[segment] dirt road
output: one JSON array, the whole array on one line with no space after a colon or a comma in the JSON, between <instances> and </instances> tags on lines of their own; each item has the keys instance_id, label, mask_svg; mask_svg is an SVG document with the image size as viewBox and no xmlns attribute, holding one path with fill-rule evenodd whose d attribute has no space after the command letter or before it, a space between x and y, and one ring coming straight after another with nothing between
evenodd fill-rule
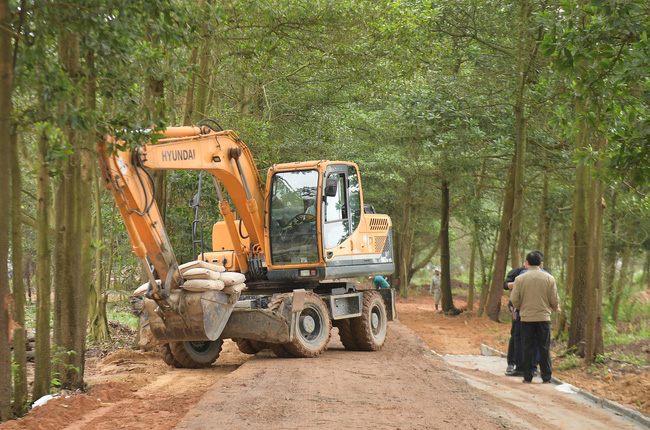
<instances>
[{"instance_id":1,"label":"dirt road","mask_svg":"<svg viewBox=\"0 0 650 430\"><path fill-rule=\"evenodd\" d=\"M91 389L86 393L60 397L34 409L24 419L0 424L0 429L82 429L111 430L116 428L161 430L206 428L227 429L265 428L372 429L486 429L503 428L526 429L606 428L629 429L642 427L571 394L561 392L551 385L524 385L519 378L504 377L505 359L484 360L479 358L481 343L503 351L507 344L509 327L466 312L454 318L435 313L431 297L397 303L401 322L389 322L387 343L379 352L345 352L334 331L328 351L316 359L280 359L265 351L253 357L239 353L234 342L226 341L221 355L214 365L206 369L178 369L164 365L157 353L121 350L106 356L87 356L86 376Z\"/></svg>"},{"instance_id":2,"label":"dirt road","mask_svg":"<svg viewBox=\"0 0 650 430\"><path fill-rule=\"evenodd\" d=\"M499 413L491 402L487 402L473 389L446 370L444 364L430 353L426 345L409 328L397 322L389 324L388 341L380 352L347 352L335 338L325 353L317 359L304 359L280 360L269 354L260 354L233 373L223 378L207 392L196 407L186 415L177 428L182 429L239 428L302 429L306 428L349 429L369 428L378 429L395 429L438 428L442 429L473 428L487 429L499 427Z\"/></svg>"},{"instance_id":3,"label":"dirt road","mask_svg":"<svg viewBox=\"0 0 650 430\"><path fill-rule=\"evenodd\" d=\"M562 429L569 428L616 429L641 428L637 425L555 390L552 385L533 384L524 386L519 379L501 377L475 368L448 362L432 353L414 332L398 321L389 324L388 341L383 350L373 353L345 351L335 338L325 353L316 360L280 360L269 354L260 354L215 384L178 425L176 429L251 428L290 429L318 428L333 429L490 429L499 428L522 429Z\"/></svg>"}]
</instances>

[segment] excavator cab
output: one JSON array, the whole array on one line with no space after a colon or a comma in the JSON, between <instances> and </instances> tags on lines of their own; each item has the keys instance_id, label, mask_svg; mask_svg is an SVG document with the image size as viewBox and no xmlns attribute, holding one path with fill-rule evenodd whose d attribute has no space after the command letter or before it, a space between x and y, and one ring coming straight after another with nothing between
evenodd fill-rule
<instances>
[{"instance_id":1,"label":"excavator cab","mask_svg":"<svg viewBox=\"0 0 650 430\"><path fill-rule=\"evenodd\" d=\"M268 206L267 210L269 230L267 251L270 255L267 278L274 281L309 281L369 275L379 273L392 273L394 269L392 254L390 220L386 215L365 214L358 169L355 163L328 161L320 161L282 164L271 167L267 176Z\"/></svg>"}]
</instances>

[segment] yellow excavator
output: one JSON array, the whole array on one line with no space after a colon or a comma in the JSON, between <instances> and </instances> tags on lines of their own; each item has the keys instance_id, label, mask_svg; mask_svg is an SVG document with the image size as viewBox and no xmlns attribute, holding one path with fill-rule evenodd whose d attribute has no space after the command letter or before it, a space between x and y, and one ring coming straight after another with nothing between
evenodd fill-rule
<instances>
[{"instance_id":1,"label":"yellow excavator","mask_svg":"<svg viewBox=\"0 0 650 430\"><path fill-rule=\"evenodd\" d=\"M214 120L203 120L195 126L167 128L154 139L134 148L121 150L125 144L108 135L98 143L99 163L104 186L111 191L128 232L134 254L140 259L148 280L132 298L132 306L140 318L141 344L148 349L155 345L166 363L174 366L195 368L209 366L218 358L224 339L234 339L241 351L252 354L269 347L278 357L314 357L326 349L332 326L337 326L343 346L351 350L377 350L385 341L387 322L395 318L395 292L392 288L361 291L345 278L391 274L394 270L390 217L375 213L371 205L364 203L359 171L356 163L324 160L278 164L270 167L264 185L249 149L233 131L222 130ZM202 225L198 218L200 191L192 203L198 216L192 225L195 260L179 266L171 246L155 197L154 182L149 170L193 170L210 175L218 197L221 219L212 226L212 251L204 250ZM238 279L238 285L227 286L219 280ZM196 276L205 278L197 283Z\"/></svg>"}]
</instances>

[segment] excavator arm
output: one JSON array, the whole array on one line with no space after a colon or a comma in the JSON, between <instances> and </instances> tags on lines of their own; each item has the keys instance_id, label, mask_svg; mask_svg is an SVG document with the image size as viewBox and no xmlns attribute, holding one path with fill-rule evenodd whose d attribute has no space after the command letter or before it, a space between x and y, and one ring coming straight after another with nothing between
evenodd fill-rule
<instances>
[{"instance_id":1,"label":"excavator arm","mask_svg":"<svg viewBox=\"0 0 650 430\"><path fill-rule=\"evenodd\" d=\"M235 249L239 270L246 273L248 259L254 254L263 255L264 239L263 221L264 213L264 196L258 171L247 147L232 130L217 132L208 127L176 127L166 129L162 137L155 144L150 142L130 150L110 152L108 147L119 147L121 143L110 136L98 143L99 163L104 185L113 195L128 232L134 254L140 259L149 279L145 305L156 338L168 340L214 340L219 336L239 295L229 295L219 291L185 294L181 289L183 280L158 207L155 200L155 186L148 170L204 170L212 175L220 202L219 206ZM233 213L221 190L222 184L228 192L249 235L245 244L241 239Z\"/></svg>"},{"instance_id":2,"label":"excavator arm","mask_svg":"<svg viewBox=\"0 0 650 430\"><path fill-rule=\"evenodd\" d=\"M113 194L129 235L134 254L142 261L152 281L158 276L164 282L159 292L155 282L151 282L154 287L153 298L164 298L170 291L179 287L182 281L178 275L177 264L156 202L152 178L147 170L202 170L212 174L220 201L219 206L234 244L241 271L246 273L248 253L263 253L264 242L263 221L264 212L263 203L264 196L258 171L248 148L233 131L215 132L206 127L173 127L165 130L163 138L158 140L156 144L146 143L142 147L110 154L107 147L120 143L109 137L99 143L100 167L104 184ZM250 237L250 249L241 243L230 204L222 196L220 182L228 192Z\"/></svg>"}]
</instances>

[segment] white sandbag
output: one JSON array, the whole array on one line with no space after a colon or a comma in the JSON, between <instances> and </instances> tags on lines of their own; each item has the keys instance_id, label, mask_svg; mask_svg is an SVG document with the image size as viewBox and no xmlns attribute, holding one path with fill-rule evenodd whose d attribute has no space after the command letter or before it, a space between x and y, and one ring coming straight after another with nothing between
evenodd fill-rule
<instances>
[{"instance_id":1,"label":"white sandbag","mask_svg":"<svg viewBox=\"0 0 650 430\"><path fill-rule=\"evenodd\" d=\"M187 270L195 268L202 268L212 270L218 272L225 272L226 270L224 266L212 264L200 260L196 260L180 265L179 268L182 274Z\"/></svg>"},{"instance_id":2,"label":"white sandbag","mask_svg":"<svg viewBox=\"0 0 650 430\"><path fill-rule=\"evenodd\" d=\"M231 294L237 293L247 288L245 284L243 283L239 283L241 284L229 285L225 286L223 290L224 293Z\"/></svg>"},{"instance_id":3,"label":"white sandbag","mask_svg":"<svg viewBox=\"0 0 650 430\"><path fill-rule=\"evenodd\" d=\"M143 295L147 292L149 284L149 282L146 282L137 288L133 293L133 295ZM159 287L161 286L161 280L157 279L156 282Z\"/></svg>"},{"instance_id":4,"label":"white sandbag","mask_svg":"<svg viewBox=\"0 0 650 430\"><path fill-rule=\"evenodd\" d=\"M245 275L241 273L237 272L225 272L220 274L220 280L223 281L226 286L228 286L238 284L245 282Z\"/></svg>"},{"instance_id":5,"label":"white sandbag","mask_svg":"<svg viewBox=\"0 0 650 430\"><path fill-rule=\"evenodd\" d=\"M188 269L183 273L182 277L189 280L194 279L209 279L216 280L220 278L220 274L219 272L204 268L191 268L193 269Z\"/></svg>"},{"instance_id":6,"label":"white sandbag","mask_svg":"<svg viewBox=\"0 0 650 430\"><path fill-rule=\"evenodd\" d=\"M224 282L219 280L195 279L186 281L181 287L185 290L190 291L200 291L221 290L225 287Z\"/></svg>"}]
</instances>

